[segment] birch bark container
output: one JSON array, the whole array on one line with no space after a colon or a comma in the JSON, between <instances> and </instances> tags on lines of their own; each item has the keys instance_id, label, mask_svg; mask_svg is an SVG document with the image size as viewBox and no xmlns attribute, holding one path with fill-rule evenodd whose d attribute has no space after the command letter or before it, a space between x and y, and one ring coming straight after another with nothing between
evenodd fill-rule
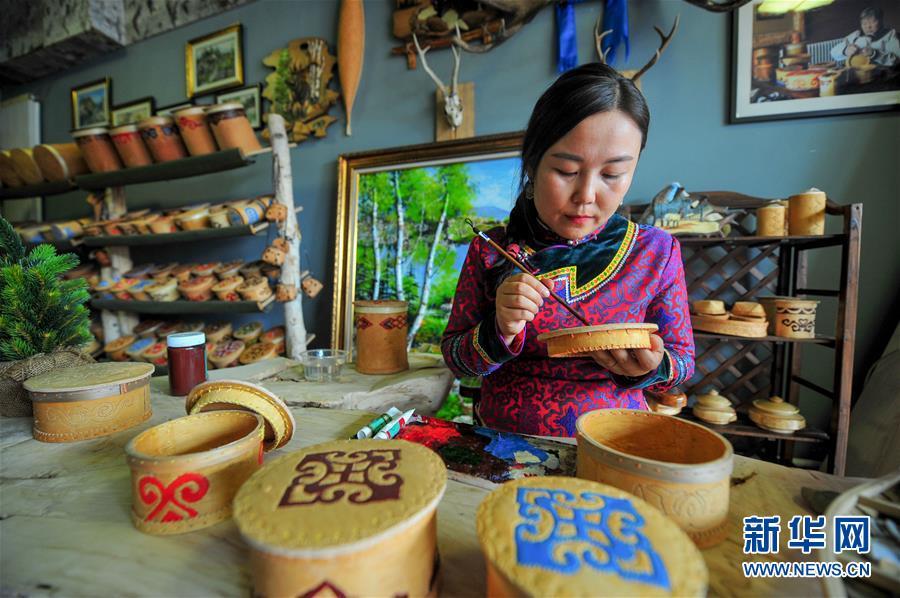
<instances>
[{"instance_id":1,"label":"birch bark container","mask_svg":"<svg viewBox=\"0 0 900 598\"><path fill-rule=\"evenodd\" d=\"M36 185L44 182L44 176L33 156L33 150L29 148L17 148L10 151L10 156L16 172L26 185Z\"/></svg>"},{"instance_id":2,"label":"birch bark container","mask_svg":"<svg viewBox=\"0 0 900 598\"><path fill-rule=\"evenodd\" d=\"M733 448L725 438L703 426L670 416L637 410L617 409L603 409L585 413L577 419L577 476L613 486L642 498L671 518L687 533L698 547L706 548L722 542L727 534L730 476L733 466Z\"/></svg>"},{"instance_id":3,"label":"birch bark container","mask_svg":"<svg viewBox=\"0 0 900 598\"><path fill-rule=\"evenodd\" d=\"M73 131L72 135L76 142L89 169L94 173L99 173L120 170L123 165L110 137L108 129L100 127Z\"/></svg>"},{"instance_id":4,"label":"birch bark container","mask_svg":"<svg viewBox=\"0 0 900 598\"><path fill-rule=\"evenodd\" d=\"M187 157L187 152L172 118L155 116L142 120L138 125L142 136L155 162L165 162L180 159Z\"/></svg>"},{"instance_id":5,"label":"birch bark container","mask_svg":"<svg viewBox=\"0 0 900 598\"><path fill-rule=\"evenodd\" d=\"M484 499L477 511L476 526L487 569L487 597L555 596L706 596L708 573L702 555L683 531L673 522L643 500L611 486L576 478L544 476L515 479L503 484Z\"/></svg>"},{"instance_id":6,"label":"birch bark container","mask_svg":"<svg viewBox=\"0 0 900 598\"><path fill-rule=\"evenodd\" d=\"M356 366L357 372L369 374L391 374L409 369L407 350L408 316L408 303L404 301L391 301L383 300L367 301L354 301L356 339L357 345Z\"/></svg>"},{"instance_id":7,"label":"birch bark container","mask_svg":"<svg viewBox=\"0 0 900 598\"><path fill-rule=\"evenodd\" d=\"M245 154L260 150L261 146L246 115L241 103L227 103L210 107L207 111L207 120L218 145L222 150L234 148L238 148Z\"/></svg>"},{"instance_id":8,"label":"birch bark container","mask_svg":"<svg viewBox=\"0 0 900 598\"><path fill-rule=\"evenodd\" d=\"M65 181L88 172L88 168L77 145L73 142L63 144L46 144L38 145L33 148L33 157L47 181L55 182Z\"/></svg>"},{"instance_id":9,"label":"birch bark container","mask_svg":"<svg viewBox=\"0 0 900 598\"><path fill-rule=\"evenodd\" d=\"M114 128L110 132L110 136L117 152L125 166L130 167L137 167L146 166L152 164L153 160L137 126L133 124L129 124Z\"/></svg>"},{"instance_id":10,"label":"birch bark container","mask_svg":"<svg viewBox=\"0 0 900 598\"><path fill-rule=\"evenodd\" d=\"M826 194L818 189L812 188L805 192L789 197L789 231L791 236L801 236L824 235L826 205Z\"/></svg>"},{"instance_id":11,"label":"birch bark container","mask_svg":"<svg viewBox=\"0 0 900 598\"><path fill-rule=\"evenodd\" d=\"M150 403L149 381L154 369L152 365L144 363L124 363L106 362L53 371L31 378L24 383L24 387L29 393L34 405L33 435L36 440L47 442L68 442L104 436L130 428L148 419L152 413Z\"/></svg>"},{"instance_id":12,"label":"birch bark container","mask_svg":"<svg viewBox=\"0 0 900 598\"><path fill-rule=\"evenodd\" d=\"M774 302L775 318L775 334L782 337L793 338L814 338L816 314L818 301L793 298L775 298Z\"/></svg>"},{"instance_id":13,"label":"birch bark container","mask_svg":"<svg viewBox=\"0 0 900 598\"><path fill-rule=\"evenodd\" d=\"M331 442L307 447L269 463L243 484L234 501L234 517L241 535L250 548L255 595L266 596L340 595L351 596L437 596L439 577L439 562L436 538L436 509L446 487L446 468L438 455L425 447L404 441L353 440Z\"/></svg>"},{"instance_id":14,"label":"birch bark container","mask_svg":"<svg viewBox=\"0 0 900 598\"><path fill-rule=\"evenodd\" d=\"M194 156L212 153L219 150L209 128L204 106L194 106L179 111L174 114L174 118L189 153Z\"/></svg>"}]
</instances>

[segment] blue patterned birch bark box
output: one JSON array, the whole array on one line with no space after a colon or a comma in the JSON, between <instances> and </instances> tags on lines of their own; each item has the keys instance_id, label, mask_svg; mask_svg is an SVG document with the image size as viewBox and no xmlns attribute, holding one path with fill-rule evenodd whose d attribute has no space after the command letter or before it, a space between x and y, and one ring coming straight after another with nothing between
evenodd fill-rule
<instances>
[{"instance_id":1,"label":"blue patterned birch bark box","mask_svg":"<svg viewBox=\"0 0 900 598\"><path fill-rule=\"evenodd\" d=\"M706 594L708 573L700 552L685 533L659 511L637 497L612 487L582 479L558 477L531 477L508 482L490 494L480 505L477 514L477 531L487 564L487 596L701 596Z\"/></svg>"}]
</instances>

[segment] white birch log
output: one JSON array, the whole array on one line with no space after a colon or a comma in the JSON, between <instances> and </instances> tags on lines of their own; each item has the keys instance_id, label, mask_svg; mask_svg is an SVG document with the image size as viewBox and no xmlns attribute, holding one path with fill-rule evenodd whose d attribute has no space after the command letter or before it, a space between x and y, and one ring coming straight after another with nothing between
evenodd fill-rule
<instances>
[{"instance_id":1,"label":"white birch log","mask_svg":"<svg viewBox=\"0 0 900 598\"><path fill-rule=\"evenodd\" d=\"M373 189L372 194L372 200L373 204L372 217L373 250L375 267L372 298L377 301L380 297L381 275L381 258L380 254L381 250L380 243L380 233L378 225L378 197L377 190Z\"/></svg>"},{"instance_id":2,"label":"white birch log","mask_svg":"<svg viewBox=\"0 0 900 598\"><path fill-rule=\"evenodd\" d=\"M284 224L284 235L289 244L289 250L284 263L281 267L280 281L282 285L295 287L298 291L295 299L284 303L286 351L290 359L298 359L301 353L306 350L306 332L301 303L299 263L299 248L301 241L301 235L294 204L290 154L283 116L272 113L268 117L268 125L273 153L273 178L275 190L275 201L287 206L287 217Z\"/></svg>"},{"instance_id":3,"label":"white birch log","mask_svg":"<svg viewBox=\"0 0 900 598\"><path fill-rule=\"evenodd\" d=\"M399 172L395 171L391 174L393 183L395 196L395 204L397 212L397 236L395 256L395 280L397 299L403 301L405 300L405 292L403 286L403 249L405 237L405 215L404 206L400 191L399 180Z\"/></svg>"},{"instance_id":4,"label":"white birch log","mask_svg":"<svg viewBox=\"0 0 900 598\"><path fill-rule=\"evenodd\" d=\"M104 344L125 335L130 335L140 320L137 315L129 312L101 310L101 321L104 333ZM105 278L113 279L120 277L133 268L129 248L124 246L104 248L110 258L111 266L101 269L101 275ZM127 211L124 188L119 187L107 189L105 196L108 218L113 219L123 216Z\"/></svg>"},{"instance_id":5,"label":"white birch log","mask_svg":"<svg viewBox=\"0 0 900 598\"><path fill-rule=\"evenodd\" d=\"M434 263L437 250L443 235L443 232L446 221L449 201L449 191L445 191L442 210L429 251L423 278L422 290L419 305L416 316L413 323L408 332L407 347L408 351L412 349L412 344L416 334L421 326L427 311L434 272Z\"/></svg>"}]
</instances>

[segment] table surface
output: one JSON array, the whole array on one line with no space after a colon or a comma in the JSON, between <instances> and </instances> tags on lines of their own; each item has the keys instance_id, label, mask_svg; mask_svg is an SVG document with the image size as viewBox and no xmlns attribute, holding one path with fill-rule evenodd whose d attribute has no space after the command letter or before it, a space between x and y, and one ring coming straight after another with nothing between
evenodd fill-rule
<instances>
[{"instance_id":1,"label":"table surface","mask_svg":"<svg viewBox=\"0 0 900 598\"><path fill-rule=\"evenodd\" d=\"M152 418L139 426L108 437L68 444L46 444L31 439L31 418L0 419L0 595L248 596L252 587L247 550L232 521L180 536L149 536L135 530L130 522L131 484L123 447L132 437L148 427L184 415L184 400L166 396L167 378L154 378L151 383ZM710 574L711 595L821 595L819 581L795 579L744 579L739 563L750 558L742 554L742 517L750 515L780 515L783 527L779 554L751 558L789 561L810 560L798 551L786 549L786 523L794 514L810 514L800 495L802 486L841 491L859 482L810 471L794 469L737 456L732 481L729 538L719 546L702 551ZM488 491L451 480L438 509L438 540L442 558L443 596L484 596L484 566L475 531L475 510ZM371 418L370 412L292 407L298 426L290 443L267 458L320 442L347 437Z\"/></svg>"}]
</instances>

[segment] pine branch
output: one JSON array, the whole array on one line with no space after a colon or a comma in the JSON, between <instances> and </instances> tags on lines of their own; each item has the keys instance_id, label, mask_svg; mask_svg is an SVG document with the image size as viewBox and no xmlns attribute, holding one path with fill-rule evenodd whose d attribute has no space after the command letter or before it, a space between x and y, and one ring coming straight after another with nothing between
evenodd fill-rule
<instances>
[{"instance_id":1,"label":"pine branch","mask_svg":"<svg viewBox=\"0 0 900 598\"><path fill-rule=\"evenodd\" d=\"M0 265L4 266L18 263L25 257L25 248L20 236L16 233L11 224L5 219L0 216Z\"/></svg>"}]
</instances>

